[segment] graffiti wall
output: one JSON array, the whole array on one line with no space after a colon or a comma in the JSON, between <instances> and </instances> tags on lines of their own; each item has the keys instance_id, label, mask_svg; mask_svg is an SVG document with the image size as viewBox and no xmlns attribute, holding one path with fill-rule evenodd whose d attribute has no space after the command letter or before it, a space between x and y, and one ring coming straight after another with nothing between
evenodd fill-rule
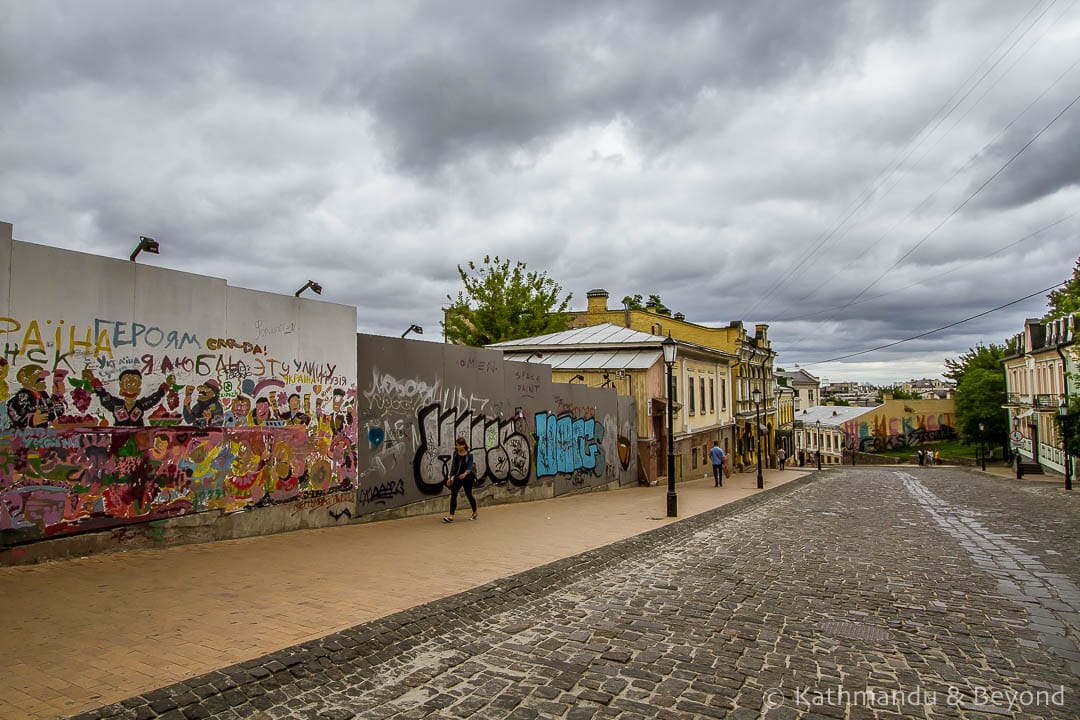
<instances>
[{"instance_id":1,"label":"graffiti wall","mask_svg":"<svg viewBox=\"0 0 1080 720\"><path fill-rule=\"evenodd\" d=\"M954 426L955 408L952 400L889 400L874 411L842 424L846 446L862 452L896 448L915 447L927 442L952 439L957 436Z\"/></svg>"},{"instance_id":2,"label":"graffiti wall","mask_svg":"<svg viewBox=\"0 0 1080 720\"><path fill-rule=\"evenodd\" d=\"M204 511L234 512L356 490L356 308L230 287L222 280L19 242L0 236L10 271L1 271L9 290L0 300L0 546Z\"/></svg>"},{"instance_id":3,"label":"graffiti wall","mask_svg":"<svg viewBox=\"0 0 1080 720\"><path fill-rule=\"evenodd\" d=\"M445 485L456 437L466 438L477 466L476 494L503 497L542 487L557 495L612 483L636 483L636 413L631 398L618 398L614 391L552 383L550 369L547 365L505 361L498 351L363 335L358 338L358 382L357 405L359 475L357 513L364 514L450 494Z\"/></svg>"}]
</instances>

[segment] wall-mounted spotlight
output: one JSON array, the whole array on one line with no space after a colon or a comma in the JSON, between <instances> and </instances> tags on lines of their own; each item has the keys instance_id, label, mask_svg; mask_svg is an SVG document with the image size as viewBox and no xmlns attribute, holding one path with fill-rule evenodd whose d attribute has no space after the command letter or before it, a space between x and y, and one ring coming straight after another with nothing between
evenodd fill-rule
<instances>
[{"instance_id":1,"label":"wall-mounted spotlight","mask_svg":"<svg viewBox=\"0 0 1080 720\"><path fill-rule=\"evenodd\" d=\"M571 384L576 381L580 381L584 382L585 378L583 374L577 374L571 378L568 384Z\"/></svg>"},{"instance_id":2,"label":"wall-mounted spotlight","mask_svg":"<svg viewBox=\"0 0 1080 720\"><path fill-rule=\"evenodd\" d=\"M130 261L134 262L139 254L144 251L153 254L159 254L159 243L152 238L144 236L139 236L139 243L129 257Z\"/></svg>"},{"instance_id":3,"label":"wall-mounted spotlight","mask_svg":"<svg viewBox=\"0 0 1080 720\"><path fill-rule=\"evenodd\" d=\"M543 353L538 351L530 354L525 360L525 362L531 362L533 358L541 359L544 357Z\"/></svg>"},{"instance_id":4,"label":"wall-mounted spotlight","mask_svg":"<svg viewBox=\"0 0 1080 720\"><path fill-rule=\"evenodd\" d=\"M299 289L294 293L296 297L300 297L303 292L309 288L314 291L317 295L321 295L322 291L322 286L314 281L309 280L306 284Z\"/></svg>"},{"instance_id":5,"label":"wall-mounted spotlight","mask_svg":"<svg viewBox=\"0 0 1080 720\"><path fill-rule=\"evenodd\" d=\"M419 325L415 324L411 324L409 328L408 328L402 333L401 337L404 338L411 332L418 334L423 334L423 328Z\"/></svg>"}]
</instances>

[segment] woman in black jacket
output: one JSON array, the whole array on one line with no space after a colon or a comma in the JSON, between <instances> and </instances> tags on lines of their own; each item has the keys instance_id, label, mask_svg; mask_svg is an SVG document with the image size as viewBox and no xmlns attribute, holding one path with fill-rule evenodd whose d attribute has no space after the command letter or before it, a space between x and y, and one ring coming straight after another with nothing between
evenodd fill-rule
<instances>
[{"instance_id":1,"label":"woman in black jacket","mask_svg":"<svg viewBox=\"0 0 1080 720\"><path fill-rule=\"evenodd\" d=\"M477 504L472 492L473 484L476 478L474 458L468 450L468 444L465 439L458 437L455 443L455 453L453 457L450 473L447 478L446 484L452 491L448 518L444 516L443 521L447 523L453 522L457 504L458 493L463 488L472 510L471 520L477 520Z\"/></svg>"}]
</instances>

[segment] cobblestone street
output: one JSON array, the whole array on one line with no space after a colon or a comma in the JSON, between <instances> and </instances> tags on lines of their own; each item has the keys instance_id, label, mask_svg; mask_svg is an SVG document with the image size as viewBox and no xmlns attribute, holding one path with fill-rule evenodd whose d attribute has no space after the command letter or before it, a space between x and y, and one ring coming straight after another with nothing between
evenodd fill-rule
<instances>
[{"instance_id":1,"label":"cobblestone street","mask_svg":"<svg viewBox=\"0 0 1080 720\"><path fill-rule=\"evenodd\" d=\"M948 467L836 468L633 538L268 656L79 716L83 718L521 718L789 718L953 717L1080 718L1080 498L1046 482L1015 481ZM506 538L506 553L514 553L514 538Z\"/></svg>"}]
</instances>

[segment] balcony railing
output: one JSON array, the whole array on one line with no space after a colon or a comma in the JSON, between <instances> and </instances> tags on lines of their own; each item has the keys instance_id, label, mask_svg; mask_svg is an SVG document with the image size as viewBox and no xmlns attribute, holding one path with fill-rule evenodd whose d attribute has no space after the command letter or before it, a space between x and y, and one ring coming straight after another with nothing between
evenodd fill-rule
<instances>
[{"instance_id":1,"label":"balcony railing","mask_svg":"<svg viewBox=\"0 0 1080 720\"><path fill-rule=\"evenodd\" d=\"M1012 406L1030 406L1032 402L1031 396L1029 394L1021 393L1007 393L1006 404Z\"/></svg>"},{"instance_id":2,"label":"balcony railing","mask_svg":"<svg viewBox=\"0 0 1080 720\"><path fill-rule=\"evenodd\" d=\"M1060 401L1060 396L1055 394L1038 394L1034 396L1034 407L1042 409L1051 409L1056 410Z\"/></svg>"}]
</instances>

